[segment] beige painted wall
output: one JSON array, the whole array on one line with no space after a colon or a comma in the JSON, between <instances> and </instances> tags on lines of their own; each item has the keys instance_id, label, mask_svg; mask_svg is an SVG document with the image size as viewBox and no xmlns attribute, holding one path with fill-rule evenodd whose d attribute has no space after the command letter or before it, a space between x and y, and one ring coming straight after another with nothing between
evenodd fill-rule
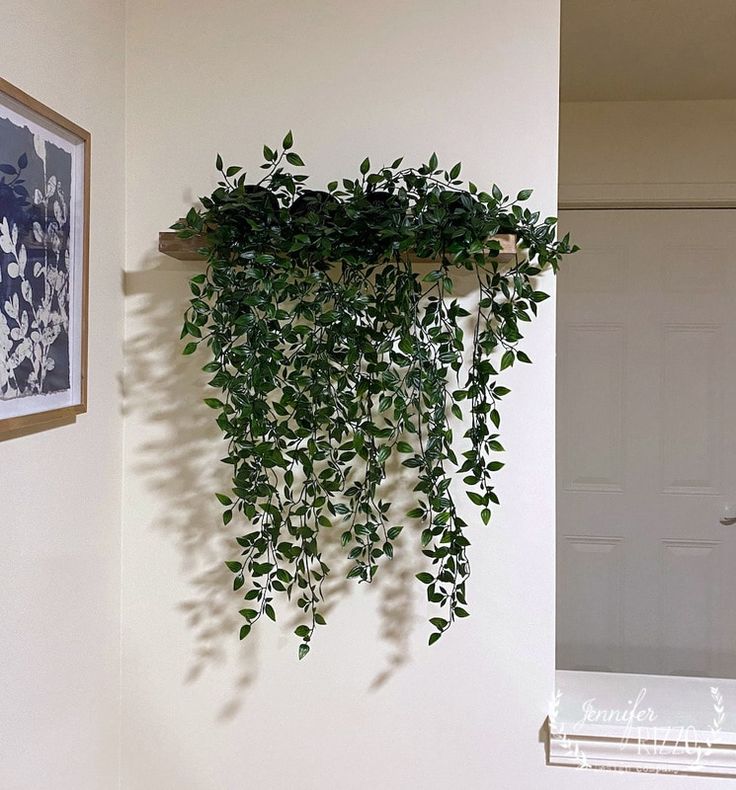
<instances>
[{"instance_id":1,"label":"beige painted wall","mask_svg":"<svg viewBox=\"0 0 736 790\"><path fill-rule=\"evenodd\" d=\"M76 424L0 441L0 688L0 786L5 790L106 790L117 786L119 734L119 651L121 439L120 388L122 323L121 274L124 255L124 5L118 0L39 0L3 12L0 75L92 132L89 413L79 417Z\"/></svg>"}]
</instances>

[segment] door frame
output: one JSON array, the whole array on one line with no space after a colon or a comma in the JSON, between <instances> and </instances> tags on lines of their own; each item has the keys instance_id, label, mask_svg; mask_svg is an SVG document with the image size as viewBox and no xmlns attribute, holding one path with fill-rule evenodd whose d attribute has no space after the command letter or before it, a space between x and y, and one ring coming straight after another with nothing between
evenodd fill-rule
<instances>
[{"instance_id":1,"label":"door frame","mask_svg":"<svg viewBox=\"0 0 736 790\"><path fill-rule=\"evenodd\" d=\"M549 765L720 777L736 777L736 679L697 678L626 673L603 673L555 669L555 688L547 724L547 761ZM583 210L736 210L736 184L560 184L558 211ZM651 709L657 720L632 722L633 717ZM650 695L646 703L640 697L642 691ZM627 712L631 714L629 721L620 720Z\"/></svg>"},{"instance_id":2,"label":"door frame","mask_svg":"<svg viewBox=\"0 0 736 790\"><path fill-rule=\"evenodd\" d=\"M684 209L736 209L736 183L663 183L627 183L605 184L559 184L558 211L575 210L643 210Z\"/></svg>"}]
</instances>

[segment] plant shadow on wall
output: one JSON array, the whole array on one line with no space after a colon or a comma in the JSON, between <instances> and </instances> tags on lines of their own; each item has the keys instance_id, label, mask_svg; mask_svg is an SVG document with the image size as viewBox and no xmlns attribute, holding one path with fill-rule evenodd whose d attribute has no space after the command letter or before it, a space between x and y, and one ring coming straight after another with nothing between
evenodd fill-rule
<instances>
[{"instance_id":1,"label":"plant shadow on wall","mask_svg":"<svg viewBox=\"0 0 736 790\"><path fill-rule=\"evenodd\" d=\"M188 299L187 277L202 270L202 264L178 262L153 253L145 262L152 268L126 273L124 286L128 308L128 325L133 329L126 342L125 412L138 428L132 435L142 437L133 448L135 478L141 480L158 505L149 520L152 528L165 534L179 548L182 574L191 590L178 607L193 636L193 653L184 682L194 683L209 669L233 670L234 688L216 717L223 722L235 717L245 702L248 687L255 681L259 666L258 644L251 639L240 644L237 633L243 619L238 612L238 596L232 592L232 575L222 560L231 556L235 530L223 525L219 504L212 492L228 489L229 468L219 462L226 449L219 429L202 400L213 393L204 374L184 356L175 340L180 316ZM399 553L374 583L380 620L380 637L387 645L386 659L372 680L371 689L379 689L408 659L408 644L412 630L420 618L415 611L416 600L411 583L420 568L421 558L408 551ZM346 577L350 564L341 555L342 545L338 531L323 543L326 560L334 570L323 588L328 599L322 611L327 619L353 587ZM400 505L408 480L407 470L394 459L388 493ZM291 633L298 624L296 617L284 619L282 626ZM205 363L205 353L197 353L196 360Z\"/></svg>"},{"instance_id":2,"label":"plant shadow on wall","mask_svg":"<svg viewBox=\"0 0 736 790\"><path fill-rule=\"evenodd\" d=\"M182 238L195 238L206 264L190 281L191 298L182 330L185 357L209 350L203 369L213 390L204 400L226 441L223 460L231 479L217 491L224 527L236 528L236 541L225 564L233 575L232 588L243 598L239 634L245 640L260 619L277 620L277 609L288 605L297 615L298 656L305 658L337 592L351 579L368 584L398 565L397 555L408 553L408 537L415 531L425 564L416 575L438 615L431 618L430 646L459 618L468 616L466 590L471 529L462 515L466 494L486 525L497 502L493 474L501 468L500 401L509 391L498 381L504 368L532 361L519 347L522 323L531 321L547 295L535 289L535 277L577 248L555 237L556 221L522 206L532 193L525 189L512 201L495 186L488 193L459 180L460 164L443 171L434 155L419 168L401 167L401 158L373 173L366 157L357 178L331 182L325 192L304 188L308 176L290 169L305 166L288 133L279 151L264 145L263 178L250 184L240 167L216 163L222 178L214 192L175 226ZM526 253L502 257L498 233L514 234ZM410 479L400 481L408 501L394 499L397 469ZM346 574L337 563L342 556L349 562Z\"/></svg>"},{"instance_id":3,"label":"plant shadow on wall","mask_svg":"<svg viewBox=\"0 0 736 790\"><path fill-rule=\"evenodd\" d=\"M147 487L141 495L152 495L157 505L149 518L150 525L176 543L182 561L181 571L192 592L178 605L194 637L193 655L185 682L195 682L206 669L229 664L228 642L239 618L228 590L228 573L222 562L223 552L228 552L232 537L221 525L216 501L210 493L224 482L218 460L222 444L219 433L201 404L206 383L182 358L171 336L176 332L175 319L186 299L186 283L181 264L170 266L167 260L152 256L151 261L160 264L155 268L125 274L128 323L134 329L126 341L126 368L124 390L125 414L139 428L133 435L141 437L133 448L135 477ZM236 663L236 688L242 690L253 682L256 669L256 644L247 646ZM220 712L223 718L238 712L231 705Z\"/></svg>"}]
</instances>

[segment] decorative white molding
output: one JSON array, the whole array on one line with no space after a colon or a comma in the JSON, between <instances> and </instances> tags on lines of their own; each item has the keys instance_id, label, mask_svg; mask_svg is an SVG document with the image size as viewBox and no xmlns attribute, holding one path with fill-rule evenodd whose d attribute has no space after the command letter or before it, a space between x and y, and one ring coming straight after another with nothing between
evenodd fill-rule
<instances>
[{"instance_id":1,"label":"decorative white molding","mask_svg":"<svg viewBox=\"0 0 736 790\"><path fill-rule=\"evenodd\" d=\"M558 203L560 210L610 208L736 208L736 182L709 183L681 182L679 183L603 183L589 184L577 183L571 184L559 183Z\"/></svg>"},{"instance_id":2,"label":"decorative white molding","mask_svg":"<svg viewBox=\"0 0 736 790\"><path fill-rule=\"evenodd\" d=\"M699 746L703 755L699 761L693 754L685 754L680 743L644 742L624 742L620 739L607 739L598 737L568 736L566 744L559 734L551 733L549 748L549 764L554 765L652 773L674 773L688 775L736 776L736 745L712 743L710 747L703 741ZM581 754L587 764L581 767Z\"/></svg>"},{"instance_id":3,"label":"decorative white molding","mask_svg":"<svg viewBox=\"0 0 736 790\"><path fill-rule=\"evenodd\" d=\"M693 775L736 776L736 680L591 672L557 671L557 692L550 713L548 732L548 761L550 765L657 773L671 773ZM632 725L614 719L596 720L584 715L585 706L591 702L596 711L626 711L639 704L638 711L652 711L642 723Z\"/></svg>"}]
</instances>

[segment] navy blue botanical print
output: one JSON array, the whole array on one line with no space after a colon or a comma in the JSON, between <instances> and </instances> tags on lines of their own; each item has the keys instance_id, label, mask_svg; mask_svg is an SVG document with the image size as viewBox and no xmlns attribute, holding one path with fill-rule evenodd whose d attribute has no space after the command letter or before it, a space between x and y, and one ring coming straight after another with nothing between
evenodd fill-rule
<instances>
[{"instance_id":1,"label":"navy blue botanical print","mask_svg":"<svg viewBox=\"0 0 736 790\"><path fill-rule=\"evenodd\" d=\"M71 154L26 128L0 116L0 400L65 391L70 388L69 316L70 310L70 263L69 240L70 226Z\"/></svg>"}]
</instances>

